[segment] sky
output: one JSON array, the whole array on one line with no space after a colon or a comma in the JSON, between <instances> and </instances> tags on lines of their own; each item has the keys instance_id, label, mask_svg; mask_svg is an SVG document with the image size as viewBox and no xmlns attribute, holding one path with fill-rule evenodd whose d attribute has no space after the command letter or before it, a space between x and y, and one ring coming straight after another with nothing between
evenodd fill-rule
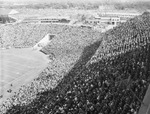
<instances>
[{"instance_id":1,"label":"sky","mask_svg":"<svg viewBox=\"0 0 150 114\"><path fill-rule=\"evenodd\" d=\"M39 3L44 2L55 2L53 1L58 2L104 2L105 1L114 2L118 1L116 2L131 2L144 1L150 1L148 0L0 0L0 1L7 2L5 1L10 2L41 2Z\"/></svg>"}]
</instances>

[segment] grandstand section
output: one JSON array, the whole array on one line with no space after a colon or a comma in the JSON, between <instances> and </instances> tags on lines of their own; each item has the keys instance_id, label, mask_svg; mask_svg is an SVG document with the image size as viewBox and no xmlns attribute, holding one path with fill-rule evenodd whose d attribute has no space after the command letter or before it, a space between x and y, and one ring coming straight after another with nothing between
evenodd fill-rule
<instances>
[{"instance_id":1,"label":"grandstand section","mask_svg":"<svg viewBox=\"0 0 150 114\"><path fill-rule=\"evenodd\" d=\"M114 56L118 54L120 54L120 50L121 50L125 48L124 52L129 51L137 47L137 42L145 44L149 37L148 34L149 36L149 13L147 12L140 16L133 19L128 20L127 22L106 32L106 33L103 38L104 39L102 44L99 48L94 56L92 57L91 62L91 63L95 61L101 60L101 59L106 57L106 58L110 56ZM119 41L118 42L114 41L113 38L117 38L115 39ZM124 33L128 32L128 34L127 35ZM120 32L115 32L115 31L119 31ZM123 47L122 45L123 43ZM107 44L109 45L106 45Z\"/></svg>"},{"instance_id":2,"label":"grandstand section","mask_svg":"<svg viewBox=\"0 0 150 114\"><path fill-rule=\"evenodd\" d=\"M56 34L63 42L67 42L67 40L68 38L72 39L77 40L81 39L83 42L83 39L88 38L88 39L92 38L94 43L95 40L93 40L98 38L98 34L100 34L100 32L93 31L93 30L91 31L86 28L83 28L85 29L79 27L66 25L48 24L25 24L19 23L21 24L10 25L6 25L2 27L1 26L0 35L0 44L1 42L0 48L13 47L19 48L28 47L32 47L42 39L48 34ZM93 34L97 35L96 36L96 38L94 38ZM65 38L65 40L64 41L61 39ZM90 35L90 38L86 36ZM79 35L76 33L79 32ZM71 42L69 39L68 41ZM80 34L82 36L79 36ZM77 38L78 35L79 37ZM58 43L60 43L59 41ZM55 41L56 43L56 40Z\"/></svg>"}]
</instances>

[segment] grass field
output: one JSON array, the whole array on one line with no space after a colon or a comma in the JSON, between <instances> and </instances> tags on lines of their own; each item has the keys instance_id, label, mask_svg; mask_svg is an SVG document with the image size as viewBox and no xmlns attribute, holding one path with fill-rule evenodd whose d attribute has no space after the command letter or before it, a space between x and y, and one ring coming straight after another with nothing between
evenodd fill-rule
<instances>
[{"instance_id":1,"label":"grass field","mask_svg":"<svg viewBox=\"0 0 150 114\"><path fill-rule=\"evenodd\" d=\"M29 82L36 77L37 77L40 72L47 66L48 60L46 56L42 53L38 51L33 50L30 48L25 48L23 49L14 49L0 50L0 95L3 95L3 98L0 99L0 103L4 100L11 95L13 95L14 92L17 91L20 86ZM12 92L10 93L7 92L8 89L12 89ZM13 86L10 85L12 84Z\"/></svg>"}]
</instances>

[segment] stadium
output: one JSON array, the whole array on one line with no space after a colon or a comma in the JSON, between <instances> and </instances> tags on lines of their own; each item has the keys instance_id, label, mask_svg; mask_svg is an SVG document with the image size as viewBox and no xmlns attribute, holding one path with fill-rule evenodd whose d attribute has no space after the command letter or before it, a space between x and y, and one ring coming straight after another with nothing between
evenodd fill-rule
<instances>
[{"instance_id":1,"label":"stadium","mask_svg":"<svg viewBox=\"0 0 150 114\"><path fill-rule=\"evenodd\" d=\"M12 23L8 21L11 24L2 24L0 31L0 114L150 114L150 86L149 88L150 81L150 12L145 12L142 14L134 17L103 33L87 27L75 26L71 26L66 24L56 24L51 21L47 24L37 23ZM2 23L6 23L6 21L2 21Z\"/></svg>"}]
</instances>

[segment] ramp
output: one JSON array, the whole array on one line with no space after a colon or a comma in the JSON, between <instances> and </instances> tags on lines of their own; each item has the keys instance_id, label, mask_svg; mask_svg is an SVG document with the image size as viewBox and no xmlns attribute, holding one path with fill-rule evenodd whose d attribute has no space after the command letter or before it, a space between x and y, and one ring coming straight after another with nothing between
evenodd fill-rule
<instances>
[{"instance_id":1,"label":"ramp","mask_svg":"<svg viewBox=\"0 0 150 114\"><path fill-rule=\"evenodd\" d=\"M39 50L46 46L47 44L51 42L51 41L55 36L55 34L47 34L44 38L37 43L33 48L35 50Z\"/></svg>"}]
</instances>

